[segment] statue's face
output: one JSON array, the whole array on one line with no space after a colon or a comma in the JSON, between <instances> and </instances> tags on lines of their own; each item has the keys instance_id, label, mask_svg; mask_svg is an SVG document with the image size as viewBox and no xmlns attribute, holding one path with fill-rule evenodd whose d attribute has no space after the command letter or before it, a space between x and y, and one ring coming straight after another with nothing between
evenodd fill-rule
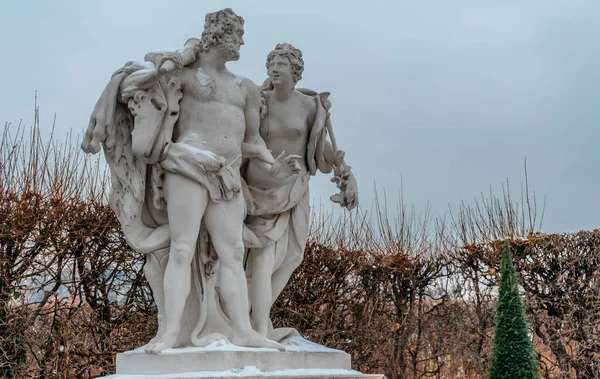
<instances>
[{"instance_id":1,"label":"statue's face","mask_svg":"<svg viewBox=\"0 0 600 379\"><path fill-rule=\"evenodd\" d=\"M293 76L292 67L290 63L288 58L278 55L276 55L270 62L268 70L268 74L272 81L273 85L293 84Z\"/></svg>"},{"instance_id":2,"label":"statue's face","mask_svg":"<svg viewBox=\"0 0 600 379\"><path fill-rule=\"evenodd\" d=\"M243 35L244 33L243 26L238 23L234 23L233 29L231 33L225 33L221 38L221 42L216 46L222 54L224 54L227 61L237 61L240 57L240 49L241 45L244 45Z\"/></svg>"}]
</instances>

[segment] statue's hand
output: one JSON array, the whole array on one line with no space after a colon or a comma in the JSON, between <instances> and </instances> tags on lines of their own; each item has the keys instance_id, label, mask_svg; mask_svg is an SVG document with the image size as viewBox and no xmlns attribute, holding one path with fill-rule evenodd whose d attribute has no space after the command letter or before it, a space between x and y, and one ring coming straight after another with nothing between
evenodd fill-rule
<instances>
[{"instance_id":1,"label":"statue's hand","mask_svg":"<svg viewBox=\"0 0 600 379\"><path fill-rule=\"evenodd\" d=\"M165 52L161 57L158 63L157 68L161 74L166 74L176 69L179 69L183 67L183 63L182 58L180 53L176 52Z\"/></svg>"},{"instance_id":2,"label":"statue's hand","mask_svg":"<svg viewBox=\"0 0 600 379\"><path fill-rule=\"evenodd\" d=\"M133 73L127 78L125 80L123 86L123 97L125 98L132 97L137 90L144 89L148 89L153 86L164 76L169 76L175 70L183 67L182 59L179 53L173 52L168 52L161 55L160 59L154 70L143 69Z\"/></svg>"},{"instance_id":3,"label":"statue's hand","mask_svg":"<svg viewBox=\"0 0 600 379\"><path fill-rule=\"evenodd\" d=\"M108 121L104 108L97 106L92 114L82 142L81 147L85 152L95 154L99 152L101 148L101 143L104 142L107 137L106 132Z\"/></svg>"},{"instance_id":4,"label":"statue's hand","mask_svg":"<svg viewBox=\"0 0 600 379\"><path fill-rule=\"evenodd\" d=\"M358 192L357 183L355 178L349 170L343 173L340 177L336 177L332 178L332 181L337 183L341 191L338 193L330 197L330 200L349 210L351 210L358 205Z\"/></svg>"},{"instance_id":5,"label":"statue's hand","mask_svg":"<svg viewBox=\"0 0 600 379\"><path fill-rule=\"evenodd\" d=\"M126 103L129 99L134 97L136 92L140 90L146 90L155 85L160 79L161 75L158 70L140 70L135 72L130 75L123 81L122 86L122 97Z\"/></svg>"},{"instance_id":6,"label":"statue's hand","mask_svg":"<svg viewBox=\"0 0 600 379\"><path fill-rule=\"evenodd\" d=\"M351 174L348 178L346 183L346 187L343 193L344 197L344 203L341 205L346 207L346 209L351 210L358 205L358 188L357 183L355 177Z\"/></svg>"},{"instance_id":7,"label":"statue's hand","mask_svg":"<svg viewBox=\"0 0 600 379\"><path fill-rule=\"evenodd\" d=\"M280 155L276 158L272 165L270 172L276 179L285 179L299 174L301 170L299 161L302 157L298 155L293 155L285 156L285 151L282 151Z\"/></svg>"}]
</instances>

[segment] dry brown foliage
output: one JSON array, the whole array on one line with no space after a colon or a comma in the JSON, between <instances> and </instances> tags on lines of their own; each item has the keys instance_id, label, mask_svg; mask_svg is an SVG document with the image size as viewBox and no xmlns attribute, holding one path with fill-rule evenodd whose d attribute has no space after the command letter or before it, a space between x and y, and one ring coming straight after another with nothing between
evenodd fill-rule
<instances>
[{"instance_id":1,"label":"dry brown foliage","mask_svg":"<svg viewBox=\"0 0 600 379\"><path fill-rule=\"evenodd\" d=\"M525 187L520 204L511 200L508 189L500 199L491 194L471 206L463 205L446 220L432 220L429 214L419 215L405 207L402 198L394 219L388 216L386 204L376 204L374 211L352 214L334 222L323 214L314 216L304 261L294 275L273 309L273 318L276 325L296 327L312 340L351 353L355 370L385 374L389 378L482 378L487 371L494 326L495 296L501 241L511 239L543 378L600 378L600 262L600 230L560 235L537 234L536 204ZM75 142L41 141L36 109L36 123L30 130L6 125L0 147L0 377L55 378L87 378L114 373L114 354L141 346L156 333L156 314L152 296L143 274L143 257L128 248L116 219L106 202L107 175L98 162L83 156Z\"/></svg>"}]
</instances>

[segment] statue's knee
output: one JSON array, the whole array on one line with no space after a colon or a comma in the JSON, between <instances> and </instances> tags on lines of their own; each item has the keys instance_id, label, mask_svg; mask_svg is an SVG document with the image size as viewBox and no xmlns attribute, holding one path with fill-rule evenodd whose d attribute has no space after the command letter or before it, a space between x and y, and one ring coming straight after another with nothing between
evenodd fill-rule
<instances>
[{"instance_id":1,"label":"statue's knee","mask_svg":"<svg viewBox=\"0 0 600 379\"><path fill-rule=\"evenodd\" d=\"M234 248L224 253L219 255L220 264L226 267L233 268L237 266L243 266L243 262L244 254L243 246L240 246L240 248Z\"/></svg>"},{"instance_id":2,"label":"statue's knee","mask_svg":"<svg viewBox=\"0 0 600 379\"><path fill-rule=\"evenodd\" d=\"M238 265L243 265L245 249L240 233L239 237L232 241L231 234L227 235L217 235L212 238L212 242L218 257L221 267L234 267Z\"/></svg>"},{"instance_id":3,"label":"statue's knee","mask_svg":"<svg viewBox=\"0 0 600 379\"><path fill-rule=\"evenodd\" d=\"M243 253L241 254L237 253L239 252L234 251L227 260L229 261L229 264L234 265L243 265Z\"/></svg>"},{"instance_id":4,"label":"statue's knee","mask_svg":"<svg viewBox=\"0 0 600 379\"><path fill-rule=\"evenodd\" d=\"M190 265L193 258L194 250L191 246L183 243L172 243L169 256L169 261L171 261L178 265Z\"/></svg>"},{"instance_id":5,"label":"statue's knee","mask_svg":"<svg viewBox=\"0 0 600 379\"><path fill-rule=\"evenodd\" d=\"M244 245L242 240L239 240L235 245L233 250L234 252L234 258L236 261L242 262L245 254L245 250Z\"/></svg>"}]
</instances>

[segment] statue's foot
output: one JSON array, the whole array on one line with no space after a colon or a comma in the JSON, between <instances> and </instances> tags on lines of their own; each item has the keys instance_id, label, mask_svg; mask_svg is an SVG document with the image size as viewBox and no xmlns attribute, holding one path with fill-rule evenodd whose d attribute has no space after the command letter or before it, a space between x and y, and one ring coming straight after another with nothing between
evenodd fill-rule
<instances>
[{"instance_id":1,"label":"statue's foot","mask_svg":"<svg viewBox=\"0 0 600 379\"><path fill-rule=\"evenodd\" d=\"M161 336L160 332L159 334L158 332L157 335L150 340L146 345L145 350L148 349L148 346L154 345Z\"/></svg>"},{"instance_id":2,"label":"statue's foot","mask_svg":"<svg viewBox=\"0 0 600 379\"><path fill-rule=\"evenodd\" d=\"M247 331L234 331L232 336L231 342L236 345L246 347L269 348L273 348L281 351L285 351L285 347L282 345L273 341L269 340L257 332L253 330Z\"/></svg>"},{"instance_id":3,"label":"statue's foot","mask_svg":"<svg viewBox=\"0 0 600 379\"><path fill-rule=\"evenodd\" d=\"M157 332L156 336L151 339L148 343L147 346L151 345L157 342L159 339L164 333L164 328L159 327Z\"/></svg>"},{"instance_id":4,"label":"statue's foot","mask_svg":"<svg viewBox=\"0 0 600 379\"><path fill-rule=\"evenodd\" d=\"M177 339L177 333L167 332L158 335L151 341L146 346L144 350L146 354L157 354L164 350L174 347Z\"/></svg>"}]
</instances>

